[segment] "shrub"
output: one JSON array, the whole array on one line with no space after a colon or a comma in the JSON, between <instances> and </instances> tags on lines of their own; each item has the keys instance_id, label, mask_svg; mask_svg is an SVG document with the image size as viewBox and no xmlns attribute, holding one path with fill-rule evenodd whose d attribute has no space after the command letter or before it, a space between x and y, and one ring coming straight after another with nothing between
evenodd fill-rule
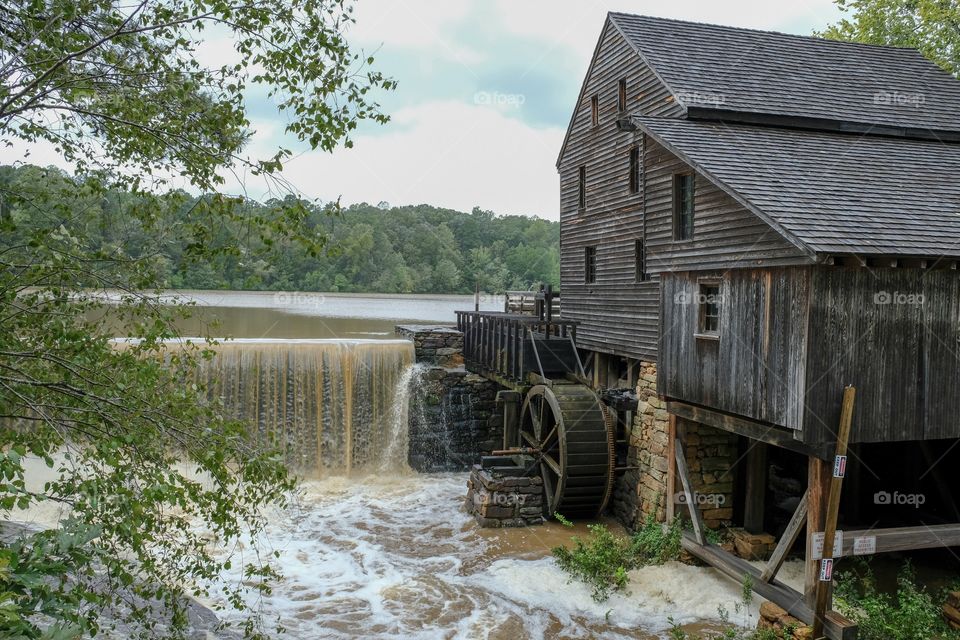
<instances>
[{"instance_id":1,"label":"shrub","mask_svg":"<svg viewBox=\"0 0 960 640\"><path fill-rule=\"evenodd\" d=\"M918 584L911 566L907 564L898 575L896 594L881 593L877 588L873 574L868 565L864 564L862 577L850 572L842 575L835 588L836 608L859 625L861 640L951 640L960 639L960 633L951 630L943 618L940 604L922 585Z\"/></svg>"},{"instance_id":2,"label":"shrub","mask_svg":"<svg viewBox=\"0 0 960 640\"><path fill-rule=\"evenodd\" d=\"M599 602L605 601L614 592L625 590L628 583L627 573L630 569L644 565L659 564L679 557L681 548L682 522L677 518L666 528L650 516L639 530L630 538L612 533L605 525L599 524L588 525L590 536L587 540L576 536L572 538L573 549L562 546L553 549L553 554L559 566L573 578L587 583L592 589L592 597ZM562 515L556 513L556 518L566 526L572 526Z\"/></svg>"}]
</instances>

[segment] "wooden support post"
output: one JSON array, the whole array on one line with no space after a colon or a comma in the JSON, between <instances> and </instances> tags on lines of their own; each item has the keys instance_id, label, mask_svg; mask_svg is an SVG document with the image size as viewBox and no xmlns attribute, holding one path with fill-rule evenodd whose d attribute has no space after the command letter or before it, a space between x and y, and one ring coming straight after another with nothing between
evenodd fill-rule
<instances>
[{"instance_id":1,"label":"wooden support post","mask_svg":"<svg viewBox=\"0 0 960 640\"><path fill-rule=\"evenodd\" d=\"M510 449L520 445L519 432L519 412L522 395L515 391L505 390L497 391L496 402L502 405L503 419L504 417L503 449Z\"/></svg>"},{"instance_id":2,"label":"wooden support post","mask_svg":"<svg viewBox=\"0 0 960 640\"><path fill-rule=\"evenodd\" d=\"M668 435L667 456L666 454L668 468L667 472L665 513L667 523L672 523L676 515L675 510L677 490L676 489L676 457L677 419L674 414L669 414L668 419Z\"/></svg>"},{"instance_id":3,"label":"wooden support post","mask_svg":"<svg viewBox=\"0 0 960 640\"><path fill-rule=\"evenodd\" d=\"M821 563L821 574L816 590L813 630L813 636L816 640L822 637L825 623L825 617L831 596L832 576L832 567L834 560L834 538L838 521L840 500L844 476L846 471L846 457L852 422L852 416L855 397L855 387L849 386L844 389L839 432L827 506L823 551ZM829 572L827 578L822 577Z\"/></svg>"},{"instance_id":4,"label":"wooden support post","mask_svg":"<svg viewBox=\"0 0 960 640\"><path fill-rule=\"evenodd\" d=\"M804 594L807 605L812 608L815 603L816 586L819 580L819 562L813 559L813 534L823 531L825 518L827 496L829 492L829 483L832 470L832 465L821 459L811 456L808 460L807 517L806 538L806 560Z\"/></svg>"},{"instance_id":5,"label":"wooden support post","mask_svg":"<svg viewBox=\"0 0 960 640\"><path fill-rule=\"evenodd\" d=\"M744 515L744 527L749 533L759 534L764 532L764 510L767 484L768 454L767 445L762 442L749 440L749 446L746 456L746 477Z\"/></svg>"},{"instance_id":6,"label":"wooden support post","mask_svg":"<svg viewBox=\"0 0 960 640\"><path fill-rule=\"evenodd\" d=\"M800 531L804 526L807 516L808 490L802 497L792 517L780 539L766 566L761 573L760 579L765 582L769 582L774 578L781 567L787 555L795 543Z\"/></svg>"},{"instance_id":7,"label":"wooden support post","mask_svg":"<svg viewBox=\"0 0 960 640\"><path fill-rule=\"evenodd\" d=\"M675 440L675 457L678 474L681 480L683 486L685 501L689 511L696 541L701 545L707 544L700 512L696 500L692 483L686 462L685 449L681 430L678 434Z\"/></svg>"}]
</instances>

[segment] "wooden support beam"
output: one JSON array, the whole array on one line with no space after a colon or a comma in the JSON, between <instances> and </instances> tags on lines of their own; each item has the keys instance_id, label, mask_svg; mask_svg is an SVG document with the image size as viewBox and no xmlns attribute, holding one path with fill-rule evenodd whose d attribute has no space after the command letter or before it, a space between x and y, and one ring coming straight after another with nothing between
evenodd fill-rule
<instances>
[{"instance_id":1,"label":"wooden support beam","mask_svg":"<svg viewBox=\"0 0 960 640\"><path fill-rule=\"evenodd\" d=\"M787 555L795 543L801 530L806 523L808 492L805 492L778 543L767 564L761 573L760 578L763 582L769 582L774 578L784 562Z\"/></svg>"},{"instance_id":2,"label":"wooden support beam","mask_svg":"<svg viewBox=\"0 0 960 640\"><path fill-rule=\"evenodd\" d=\"M744 515L744 527L749 533L759 534L764 532L764 513L767 483L768 459L767 445L759 441L749 441L746 457L746 477Z\"/></svg>"},{"instance_id":3,"label":"wooden support beam","mask_svg":"<svg viewBox=\"0 0 960 640\"><path fill-rule=\"evenodd\" d=\"M938 525L905 527L844 531L842 549L834 551L834 557L845 557L854 555L854 546L856 538L875 538L875 553L884 553L933 548L960 547L960 524L944 524Z\"/></svg>"},{"instance_id":4,"label":"wooden support beam","mask_svg":"<svg viewBox=\"0 0 960 640\"><path fill-rule=\"evenodd\" d=\"M854 387L848 385L844 390L841 411L841 416L827 507L826 520L824 531L824 541L819 582L816 589L815 614L813 626L813 637L817 639L821 638L825 623L824 616L829 608L832 592L832 573L834 558L834 539L838 520L841 494L846 465L846 456L850 436L856 391Z\"/></svg>"},{"instance_id":5,"label":"wooden support beam","mask_svg":"<svg viewBox=\"0 0 960 640\"><path fill-rule=\"evenodd\" d=\"M818 445L808 444L796 438L793 430L752 420L673 400L667 400L667 411L688 420L700 423L809 456L827 459L831 456L829 445Z\"/></svg>"},{"instance_id":6,"label":"wooden support beam","mask_svg":"<svg viewBox=\"0 0 960 640\"><path fill-rule=\"evenodd\" d=\"M760 571L748 562L712 544L700 545L687 531L681 540L684 550L721 572L738 583L742 584L745 576L751 575L753 592L762 597L776 604L805 624L812 624L815 612L804 602L803 596L780 581L763 582L760 578ZM826 636L831 640L855 640L857 633L857 625L836 612L832 611L825 615L826 624L825 628Z\"/></svg>"},{"instance_id":7,"label":"wooden support beam","mask_svg":"<svg viewBox=\"0 0 960 640\"><path fill-rule=\"evenodd\" d=\"M810 456L808 464L807 511L805 566L805 583L804 590L807 603L812 607L815 601L815 591L819 578L818 574L819 564L813 557L813 534L823 531L825 519L827 496L829 492L829 483L832 471L832 465L828 465L826 461Z\"/></svg>"},{"instance_id":8,"label":"wooden support beam","mask_svg":"<svg viewBox=\"0 0 960 640\"><path fill-rule=\"evenodd\" d=\"M676 457L677 419L675 415L669 413L668 422L668 431L667 462L668 468L667 473L665 514L667 523L672 523L675 517L676 497L677 493L676 484Z\"/></svg>"},{"instance_id":9,"label":"wooden support beam","mask_svg":"<svg viewBox=\"0 0 960 640\"><path fill-rule=\"evenodd\" d=\"M706 543L705 534L700 512L694 494L692 482L690 478L686 461L685 450L681 434L675 440L675 458L677 466L677 471L682 483L685 497L685 502L689 511L694 532L696 539L701 545Z\"/></svg>"}]
</instances>

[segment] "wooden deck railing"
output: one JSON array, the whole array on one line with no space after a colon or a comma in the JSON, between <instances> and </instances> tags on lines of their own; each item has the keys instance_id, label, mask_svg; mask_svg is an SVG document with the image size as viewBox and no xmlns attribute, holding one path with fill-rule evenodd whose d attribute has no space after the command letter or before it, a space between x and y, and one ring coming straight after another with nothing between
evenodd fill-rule
<instances>
[{"instance_id":1,"label":"wooden deck railing","mask_svg":"<svg viewBox=\"0 0 960 640\"><path fill-rule=\"evenodd\" d=\"M557 354L562 351L561 357L576 360L567 364L569 369L581 368L574 344L577 323L572 321L548 320L535 316L497 312L479 312L457 311L457 326L464 336L464 358L467 368L482 373L493 373L507 380L522 382L531 371L542 376L557 369L559 360Z\"/></svg>"}]
</instances>

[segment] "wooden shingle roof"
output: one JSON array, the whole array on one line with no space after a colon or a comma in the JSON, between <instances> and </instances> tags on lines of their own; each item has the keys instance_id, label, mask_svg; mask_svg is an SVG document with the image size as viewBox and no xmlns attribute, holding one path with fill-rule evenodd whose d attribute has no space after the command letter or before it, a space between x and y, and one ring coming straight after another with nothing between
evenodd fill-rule
<instances>
[{"instance_id":1,"label":"wooden shingle roof","mask_svg":"<svg viewBox=\"0 0 960 640\"><path fill-rule=\"evenodd\" d=\"M833 41L818 38L617 13L610 13L609 19L661 78L690 117L712 118L747 114L810 120L819 129L825 122L889 126L911 134L927 132L960 132L960 83L915 50Z\"/></svg>"},{"instance_id":2,"label":"wooden shingle roof","mask_svg":"<svg viewBox=\"0 0 960 640\"><path fill-rule=\"evenodd\" d=\"M639 117L633 120L646 132L701 173L718 184L790 240L819 254L848 254L960 258L960 145L934 141L880 136L847 134L678 119Z\"/></svg>"}]
</instances>

